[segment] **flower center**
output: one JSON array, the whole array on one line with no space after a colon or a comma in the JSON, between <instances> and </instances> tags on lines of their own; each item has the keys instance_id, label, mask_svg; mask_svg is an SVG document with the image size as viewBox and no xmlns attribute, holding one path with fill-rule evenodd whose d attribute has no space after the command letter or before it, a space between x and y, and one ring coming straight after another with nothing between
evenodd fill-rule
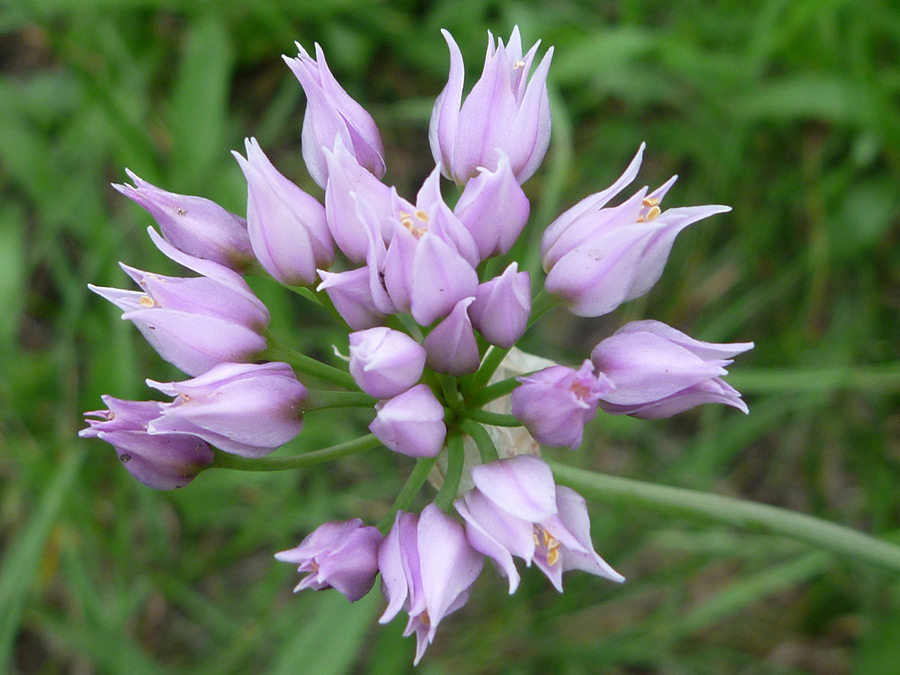
<instances>
[{"instance_id":1,"label":"flower center","mask_svg":"<svg viewBox=\"0 0 900 675\"><path fill-rule=\"evenodd\" d=\"M638 218L637 222L648 222L654 220L661 214L661 210L659 206L660 200L655 197L647 197L642 200L642 204L643 208Z\"/></svg>"},{"instance_id":2,"label":"flower center","mask_svg":"<svg viewBox=\"0 0 900 675\"><path fill-rule=\"evenodd\" d=\"M560 557L559 548L561 544L559 541L539 525L534 525L534 539L535 545L539 548L543 547L547 550L546 557L548 565L552 566L558 562Z\"/></svg>"},{"instance_id":3,"label":"flower center","mask_svg":"<svg viewBox=\"0 0 900 675\"><path fill-rule=\"evenodd\" d=\"M420 209L411 214L402 211L399 213L400 217L400 223L418 239L422 237L424 233L428 231L428 223L430 219L427 213Z\"/></svg>"}]
</instances>

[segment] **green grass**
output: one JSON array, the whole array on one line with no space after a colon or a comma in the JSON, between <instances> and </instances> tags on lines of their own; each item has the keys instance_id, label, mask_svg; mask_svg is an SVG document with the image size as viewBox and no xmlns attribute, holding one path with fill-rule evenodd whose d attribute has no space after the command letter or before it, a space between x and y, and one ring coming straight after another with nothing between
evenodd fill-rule
<instances>
[{"instance_id":1,"label":"green grass","mask_svg":"<svg viewBox=\"0 0 900 675\"><path fill-rule=\"evenodd\" d=\"M413 464L375 451L318 468L272 475L210 470L183 491L158 494L136 483L104 444L76 439L83 410L97 409L103 392L127 399L151 397L142 380L179 378L85 283L126 286L118 261L159 271L174 270L145 238L149 216L110 189L127 167L170 190L213 198L237 213L245 210L243 177L229 153L253 134L285 173L316 196L299 154L302 91L279 55L319 41L341 83L375 115L387 146L388 179L409 196L432 166L425 136L431 101L444 85L448 58L439 27L452 30L472 71L480 66L487 29L504 36L518 22L526 39L557 46L551 68L555 141L544 167L526 186L534 201L533 238L561 210L616 178L643 140L649 144L641 179L653 187L675 172L681 176L666 201L674 205L725 203L735 208L681 234L662 279L651 293L600 319L585 321L556 311L526 337L525 349L577 364L597 341L628 320L655 317L702 339L757 342L733 369L732 382L745 393L752 415L711 407L654 423L600 416L577 454L552 453L567 463L626 477L760 500L900 541L900 107L900 12L889 0L806 2L525 2L474 0L424 3L347 0L178 3L162 0L27 0L0 6L0 375L0 672L193 673L410 672L413 649L398 620L384 628L375 623L383 605L376 593L352 607L332 593L289 594L297 575L271 558L326 519L358 516L377 523ZM477 582L470 604L444 622L418 673L888 673L899 660L900 582L896 575L790 541L637 508L596 503L591 510L596 549L630 580L621 587L577 572L568 575L560 596L532 569L513 598L490 569ZM273 332L298 349L319 353L336 338L328 318L262 279L253 285L273 310ZM320 448L354 438L367 424L366 415L311 416L293 450Z\"/></svg>"}]
</instances>

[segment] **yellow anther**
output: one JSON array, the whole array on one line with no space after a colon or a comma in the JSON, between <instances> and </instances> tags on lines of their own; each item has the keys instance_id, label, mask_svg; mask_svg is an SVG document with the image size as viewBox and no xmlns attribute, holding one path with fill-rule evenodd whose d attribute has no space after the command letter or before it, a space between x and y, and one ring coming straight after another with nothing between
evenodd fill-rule
<instances>
[{"instance_id":1,"label":"yellow anther","mask_svg":"<svg viewBox=\"0 0 900 675\"><path fill-rule=\"evenodd\" d=\"M661 209L657 206L652 206L647 213L646 218L647 221L651 221L658 217L661 213Z\"/></svg>"},{"instance_id":2,"label":"yellow anther","mask_svg":"<svg viewBox=\"0 0 900 675\"><path fill-rule=\"evenodd\" d=\"M642 200L642 206L647 207L657 206L660 202L659 198L653 197L647 197Z\"/></svg>"},{"instance_id":3,"label":"yellow anther","mask_svg":"<svg viewBox=\"0 0 900 675\"><path fill-rule=\"evenodd\" d=\"M428 214L423 210L420 209L415 211L415 217L421 221L427 223L430 219Z\"/></svg>"},{"instance_id":4,"label":"yellow anther","mask_svg":"<svg viewBox=\"0 0 900 675\"><path fill-rule=\"evenodd\" d=\"M156 306L156 302L148 295L142 295L139 299L139 303L142 307L149 308Z\"/></svg>"},{"instance_id":5,"label":"yellow anther","mask_svg":"<svg viewBox=\"0 0 900 675\"><path fill-rule=\"evenodd\" d=\"M517 60L513 65L513 69L516 70L520 69L525 67L526 65L525 61L521 60Z\"/></svg>"}]
</instances>

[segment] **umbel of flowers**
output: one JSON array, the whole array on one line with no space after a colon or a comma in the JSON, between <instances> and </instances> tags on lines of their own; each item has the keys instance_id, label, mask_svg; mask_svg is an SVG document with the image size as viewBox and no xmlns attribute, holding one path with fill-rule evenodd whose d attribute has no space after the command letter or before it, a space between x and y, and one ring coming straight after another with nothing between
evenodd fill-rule
<instances>
[{"instance_id":1,"label":"umbel of flowers","mask_svg":"<svg viewBox=\"0 0 900 675\"><path fill-rule=\"evenodd\" d=\"M561 592L563 571L577 569L619 582L624 580L592 547L586 501L572 489L556 484L551 470L536 454L537 443L578 449L585 425L602 409L609 414L659 419L705 403L722 403L747 412L739 393L722 380L731 359L753 345L703 343L655 320L631 322L600 342L582 364L556 365L509 350L555 300L579 316L598 317L649 291L660 276L674 240L681 230L727 206L662 207L673 181L618 197L639 173L643 145L615 184L579 202L545 227L539 253L545 275L535 279L508 255L529 220L530 205L520 185L536 172L549 146L551 121L546 82L553 49L538 57L539 43L524 51L516 28L506 43L490 36L482 75L464 98L464 61L451 35L443 32L450 50L449 81L434 106L428 137L436 166L412 200L382 181L386 165L378 129L369 114L342 89L329 70L321 48L285 59L307 95L301 150L311 177L325 192L310 196L277 170L254 138L246 141L246 156L234 153L248 184L246 220L206 199L163 191L129 172L134 184L114 187L150 212L160 227L149 234L161 252L197 276L168 277L121 265L140 290L90 289L120 307L162 357L192 377L180 382L147 382L171 401L129 401L104 396L106 409L88 413L82 436L107 440L136 479L155 489L181 488L208 467L301 466L305 458L260 459L301 433L304 415L327 407L356 406L372 409L371 435L315 453L320 458L383 447L418 460L403 491L377 527L355 520L324 523L295 547L275 555L305 575L295 590L335 588L353 602L368 593L378 577L387 603L381 622L408 614L406 634L417 634L416 663L433 640L442 618L464 605L486 557L515 593L520 577L515 558L536 566ZM269 312L243 279L249 273L266 273L285 286L304 287L349 330L349 356L331 365L291 351L268 334ZM434 501L417 514L409 506L430 473L440 475ZM456 183L459 194L452 209L442 197L442 175ZM514 361L533 364L504 379L496 375ZM524 426L517 438L506 432Z\"/></svg>"}]
</instances>

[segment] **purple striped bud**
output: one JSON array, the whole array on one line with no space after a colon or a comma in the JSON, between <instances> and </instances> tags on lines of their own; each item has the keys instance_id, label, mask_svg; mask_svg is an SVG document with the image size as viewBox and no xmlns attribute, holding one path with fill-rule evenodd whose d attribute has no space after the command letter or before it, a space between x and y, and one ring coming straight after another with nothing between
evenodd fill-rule
<instances>
[{"instance_id":1,"label":"purple striped bud","mask_svg":"<svg viewBox=\"0 0 900 675\"><path fill-rule=\"evenodd\" d=\"M270 453L299 434L303 426L302 405L307 395L306 388L299 382L288 364L277 362L260 364L221 364L200 376L186 381L165 383L147 380L148 385L176 398L170 403L161 405L160 416L150 422L147 429L151 433L191 433L226 452L247 457L261 457Z\"/></svg>"},{"instance_id":2,"label":"purple striped bud","mask_svg":"<svg viewBox=\"0 0 900 675\"><path fill-rule=\"evenodd\" d=\"M503 154L495 171L480 169L478 174L467 183L453 211L471 234L476 243L481 260L509 252L529 219L530 207L527 197L513 174L508 157Z\"/></svg>"},{"instance_id":3,"label":"purple striped bud","mask_svg":"<svg viewBox=\"0 0 900 675\"><path fill-rule=\"evenodd\" d=\"M183 487L191 482L196 475L214 461L214 454L206 442L194 435L179 433L148 434L147 425L161 414L161 403L153 401L127 401L104 395L102 399L109 409L84 413L86 418L89 427L80 431L79 436L83 438L98 438L111 444L125 467L139 482L154 489L165 490Z\"/></svg>"},{"instance_id":4,"label":"purple striped bud","mask_svg":"<svg viewBox=\"0 0 900 675\"><path fill-rule=\"evenodd\" d=\"M475 327L489 343L505 348L510 348L526 331L531 311L531 293L530 276L528 272L518 272L517 262L512 262L501 275L479 285L474 302L469 308L469 315Z\"/></svg>"},{"instance_id":5,"label":"purple striped bud","mask_svg":"<svg viewBox=\"0 0 900 675\"><path fill-rule=\"evenodd\" d=\"M578 371L564 366L553 366L528 376L517 378L521 384L511 393L511 412L528 430L537 441L547 445L577 449L581 442L585 424L592 420L596 414L600 397L614 386L605 375L595 376L591 362L586 359Z\"/></svg>"},{"instance_id":6,"label":"purple striped bud","mask_svg":"<svg viewBox=\"0 0 900 675\"><path fill-rule=\"evenodd\" d=\"M462 526L433 504L428 504L420 516L402 511L397 512L394 525L379 547L378 559L382 580L382 590L389 605L379 620L382 624L391 621L402 609L408 613L409 619L404 636L416 633L417 643L415 665L419 662L429 644L433 642L438 626L444 617L463 606L468 599L471 587L483 568L483 557L469 545Z\"/></svg>"},{"instance_id":7,"label":"purple striped bud","mask_svg":"<svg viewBox=\"0 0 900 675\"><path fill-rule=\"evenodd\" d=\"M459 301L449 315L438 324L424 340L423 345L427 353L427 366L438 372L458 376L477 372L480 362L480 356L477 342L467 309L474 301L473 296Z\"/></svg>"},{"instance_id":8,"label":"purple striped bud","mask_svg":"<svg viewBox=\"0 0 900 675\"><path fill-rule=\"evenodd\" d=\"M255 255L265 270L274 278L285 285L298 286L310 285L315 281L317 268L328 269L334 258L332 238L327 226L324 206L281 174L264 154L256 140L251 138L245 141L247 159L233 152L247 180L248 190L247 220L250 239Z\"/></svg>"},{"instance_id":9,"label":"purple striped bud","mask_svg":"<svg viewBox=\"0 0 900 675\"><path fill-rule=\"evenodd\" d=\"M645 419L668 417L705 403L720 403L737 408L746 414L748 410L739 393L720 378L728 374L724 366L730 365L734 356L753 348L753 343L709 343L696 340L660 322L647 320L628 323L611 336L600 342L590 354L596 369L612 381L614 388L601 394L600 406L610 414L626 414Z\"/></svg>"},{"instance_id":10,"label":"purple striped bud","mask_svg":"<svg viewBox=\"0 0 900 675\"><path fill-rule=\"evenodd\" d=\"M587 317L601 316L612 311L624 302L639 297L649 291L661 275L676 236L689 225L715 214L729 211L730 207L715 205L678 208L661 211L659 204L674 181L674 177L649 195L645 187L618 207L604 208L611 199L634 178L640 165L643 145L621 178L608 189L587 198L562 215L546 229L541 246L542 263L547 275L545 287L548 292L562 298L574 314Z\"/></svg>"},{"instance_id":11,"label":"purple striped bud","mask_svg":"<svg viewBox=\"0 0 900 675\"><path fill-rule=\"evenodd\" d=\"M269 312L237 272L217 263L185 254L162 239L153 229L149 228L150 237L161 251L176 262L204 276L191 278L168 277L145 272L123 265L123 269L141 286L142 291L132 291L88 285L90 289L124 310L123 319L131 320L151 345L163 358L190 375L198 375L223 362L253 361L266 347L265 331L269 321Z\"/></svg>"},{"instance_id":12,"label":"purple striped bud","mask_svg":"<svg viewBox=\"0 0 900 675\"><path fill-rule=\"evenodd\" d=\"M380 401L375 405L376 417L369 426L370 431L388 448L405 455L416 457L435 457L440 453L446 434L443 407L427 385L420 384L414 386L407 391L386 401Z\"/></svg>"},{"instance_id":13,"label":"purple striped bud","mask_svg":"<svg viewBox=\"0 0 900 675\"><path fill-rule=\"evenodd\" d=\"M399 395L416 384L423 374L426 357L426 349L409 336L404 333L384 327L376 327L367 330L351 333L349 337L350 355L349 370L358 386L366 393L376 398L387 399Z\"/></svg>"},{"instance_id":14,"label":"purple striped bud","mask_svg":"<svg viewBox=\"0 0 900 675\"><path fill-rule=\"evenodd\" d=\"M295 593L308 588L319 590L333 588L344 594L351 603L364 597L372 587L378 570L377 551L383 537L377 528L363 525L363 521L358 518L342 522L328 522L321 525L303 540L297 547L274 554L275 558L280 561L299 565L298 572L307 574L294 589Z\"/></svg>"},{"instance_id":15,"label":"purple striped bud","mask_svg":"<svg viewBox=\"0 0 900 675\"><path fill-rule=\"evenodd\" d=\"M551 119L546 80L553 51L551 46L529 79L529 73L539 42L523 55L519 30L515 27L506 46L500 38L496 44L490 32L487 54L482 74L463 104L464 65L460 50L448 31L442 31L450 50L450 71L447 85L435 102L429 128L429 139L435 161L442 164L446 176L461 185L476 176L481 166L493 171L498 165L498 148L508 157L513 172L520 183L524 182L537 170L549 146Z\"/></svg>"},{"instance_id":16,"label":"purple striped bud","mask_svg":"<svg viewBox=\"0 0 900 675\"><path fill-rule=\"evenodd\" d=\"M384 153L381 138L375 122L362 106L348 95L330 72L321 47L315 44L316 59L312 58L299 43L295 43L299 52L296 58L283 57L303 87L307 100L307 106L302 129L302 154L308 170L314 181L324 189L329 175L324 150L333 148L338 137L361 165L380 179L385 173Z\"/></svg>"},{"instance_id":17,"label":"purple striped bud","mask_svg":"<svg viewBox=\"0 0 900 675\"><path fill-rule=\"evenodd\" d=\"M562 592L562 575L565 570L578 569L618 582L625 580L595 552L590 537L590 525L585 500L573 490L555 484L551 470L541 459L528 455L518 456L474 467L471 472L476 488L455 502L455 507L466 522L466 536L473 548L491 558L502 575L509 579L510 593L515 591L519 582L519 575L512 560L513 556L522 558L529 567L533 561L557 589Z\"/></svg>"},{"instance_id":18,"label":"purple striped bud","mask_svg":"<svg viewBox=\"0 0 900 675\"><path fill-rule=\"evenodd\" d=\"M237 271L243 271L254 259L245 219L227 211L213 201L201 197L176 194L158 188L126 169L127 174L135 184L112 184L115 189L147 210L156 221L165 240L184 253L216 262Z\"/></svg>"}]
</instances>

